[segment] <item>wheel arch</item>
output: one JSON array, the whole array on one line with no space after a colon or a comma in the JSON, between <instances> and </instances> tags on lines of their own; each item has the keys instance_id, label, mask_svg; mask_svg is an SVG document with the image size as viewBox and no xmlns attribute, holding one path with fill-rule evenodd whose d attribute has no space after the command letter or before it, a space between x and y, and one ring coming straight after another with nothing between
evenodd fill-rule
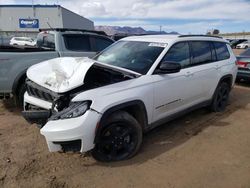
<instances>
[{"instance_id":1,"label":"wheel arch","mask_svg":"<svg viewBox=\"0 0 250 188\"><path fill-rule=\"evenodd\" d=\"M211 99L212 101L214 97L217 89L220 84L220 83L225 82L229 84L231 90L233 83L233 75L232 74L228 74L223 76L222 76L219 81L215 89L214 90L212 97L212 99Z\"/></svg>"},{"instance_id":2,"label":"wheel arch","mask_svg":"<svg viewBox=\"0 0 250 188\"><path fill-rule=\"evenodd\" d=\"M218 84L218 85L223 82L225 82L229 84L230 88L232 87L233 83L233 75L231 74L226 74L228 75L224 75L220 80Z\"/></svg>"},{"instance_id":3,"label":"wheel arch","mask_svg":"<svg viewBox=\"0 0 250 188\"><path fill-rule=\"evenodd\" d=\"M99 124L97 127L95 136L94 143L96 143L101 132L102 128L104 128L104 123L107 118L112 114L118 111L125 111L135 118L142 127L143 132L144 131L147 129L148 125L148 120L147 111L144 103L140 100L134 100L132 101L131 101L116 105L110 108L104 112L99 122Z\"/></svg>"},{"instance_id":4,"label":"wheel arch","mask_svg":"<svg viewBox=\"0 0 250 188\"><path fill-rule=\"evenodd\" d=\"M24 70L20 73L18 75L15 79L13 83L12 89L12 93L15 95L18 94L18 91L20 87L20 83L24 83L26 79L26 73L27 69Z\"/></svg>"}]
</instances>

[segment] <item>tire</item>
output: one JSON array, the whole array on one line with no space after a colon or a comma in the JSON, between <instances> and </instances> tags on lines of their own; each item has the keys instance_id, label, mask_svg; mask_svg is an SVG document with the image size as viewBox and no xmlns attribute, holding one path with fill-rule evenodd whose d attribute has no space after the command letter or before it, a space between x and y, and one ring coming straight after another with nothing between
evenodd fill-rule
<instances>
[{"instance_id":1,"label":"tire","mask_svg":"<svg viewBox=\"0 0 250 188\"><path fill-rule=\"evenodd\" d=\"M213 112L223 112L225 109L228 103L229 96L230 92L230 88L229 84L225 82L221 82L217 87L213 97L212 102L210 108Z\"/></svg>"},{"instance_id":2,"label":"tire","mask_svg":"<svg viewBox=\"0 0 250 188\"><path fill-rule=\"evenodd\" d=\"M22 109L23 105L24 95L26 91L26 88L25 83L22 83L19 88L17 93L16 100L17 98L17 103L18 107L21 107Z\"/></svg>"},{"instance_id":3,"label":"tire","mask_svg":"<svg viewBox=\"0 0 250 188\"><path fill-rule=\"evenodd\" d=\"M247 47L249 46L245 46L245 49L249 48Z\"/></svg>"},{"instance_id":4,"label":"tire","mask_svg":"<svg viewBox=\"0 0 250 188\"><path fill-rule=\"evenodd\" d=\"M142 141L142 128L135 118L128 113L124 111L118 111L109 116L107 120L103 125L95 147L92 151L92 156L98 161L107 162L125 160L130 158L134 156L138 151L141 145Z\"/></svg>"}]
</instances>

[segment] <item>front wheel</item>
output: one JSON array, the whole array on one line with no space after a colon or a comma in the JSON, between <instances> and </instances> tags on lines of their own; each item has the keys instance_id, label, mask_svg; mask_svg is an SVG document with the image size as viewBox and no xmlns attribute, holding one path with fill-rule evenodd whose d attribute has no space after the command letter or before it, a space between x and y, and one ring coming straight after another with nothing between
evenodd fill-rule
<instances>
[{"instance_id":1,"label":"front wheel","mask_svg":"<svg viewBox=\"0 0 250 188\"><path fill-rule=\"evenodd\" d=\"M213 97L212 103L211 106L211 110L215 112L220 112L224 111L228 103L229 95L230 91L230 87L228 83L224 82L223 82L219 84L217 88Z\"/></svg>"},{"instance_id":2,"label":"front wheel","mask_svg":"<svg viewBox=\"0 0 250 188\"><path fill-rule=\"evenodd\" d=\"M135 118L128 113L124 111L120 111L111 115L103 125L103 129L101 131L96 143L95 147L92 152L92 155L96 160L105 162L114 161L118 161L128 159L134 156L138 151L141 145L142 141L142 128L139 124Z\"/></svg>"}]
</instances>

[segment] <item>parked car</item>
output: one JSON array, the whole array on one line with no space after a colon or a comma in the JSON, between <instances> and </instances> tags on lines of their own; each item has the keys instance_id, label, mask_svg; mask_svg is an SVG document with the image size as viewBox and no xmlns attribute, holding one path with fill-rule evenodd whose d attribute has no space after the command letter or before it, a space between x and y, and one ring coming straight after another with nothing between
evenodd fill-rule
<instances>
[{"instance_id":1,"label":"parked car","mask_svg":"<svg viewBox=\"0 0 250 188\"><path fill-rule=\"evenodd\" d=\"M37 39L37 48L13 48L13 46L9 48L0 48L0 97L8 97L12 94L15 96L19 104L22 105L24 92L25 92L25 87L26 71L30 66L40 62L46 60L58 57L66 57L70 56L77 57L81 56L86 57L92 57L110 45L115 41L106 36L104 32L70 29L58 29L44 29L38 34Z\"/></svg>"},{"instance_id":2,"label":"parked car","mask_svg":"<svg viewBox=\"0 0 250 188\"><path fill-rule=\"evenodd\" d=\"M241 43L236 46L237 49L245 49L249 47L250 47L250 41L245 41Z\"/></svg>"},{"instance_id":3,"label":"parked car","mask_svg":"<svg viewBox=\"0 0 250 188\"><path fill-rule=\"evenodd\" d=\"M249 48L246 50L238 56L237 57L237 63L238 67L237 80L239 81L243 79L244 80L250 81L250 48Z\"/></svg>"},{"instance_id":4,"label":"parked car","mask_svg":"<svg viewBox=\"0 0 250 188\"><path fill-rule=\"evenodd\" d=\"M247 39L236 39L232 41L231 40L230 44L232 48L236 48L237 45L243 42L247 41Z\"/></svg>"},{"instance_id":5,"label":"parked car","mask_svg":"<svg viewBox=\"0 0 250 188\"><path fill-rule=\"evenodd\" d=\"M23 46L35 46L36 44L36 40L33 39L29 37L13 37L10 41L10 45Z\"/></svg>"},{"instance_id":6,"label":"parked car","mask_svg":"<svg viewBox=\"0 0 250 188\"><path fill-rule=\"evenodd\" d=\"M24 97L24 108L23 115L25 119L32 123L38 123L41 127L41 134L45 136L50 152L59 151L59 150L85 152L91 150L94 158L101 161L114 161L127 159L133 157L138 151L142 143L143 133L182 114L200 107L209 106L212 111L219 112L223 111L226 107L230 91L235 81L237 70L236 59L227 41L217 37L184 35L158 35L152 36L135 36L122 39L103 51L93 59L68 57L49 60L30 67L27 72L27 91Z\"/></svg>"}]
</instances>

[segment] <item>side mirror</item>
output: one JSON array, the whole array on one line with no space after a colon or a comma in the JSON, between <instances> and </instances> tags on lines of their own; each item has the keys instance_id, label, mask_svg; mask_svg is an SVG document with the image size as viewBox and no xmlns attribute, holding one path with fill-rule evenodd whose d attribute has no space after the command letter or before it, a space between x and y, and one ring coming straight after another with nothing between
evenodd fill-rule
<instances>
[{"instance_id":1,"label":"side mirror","mask_svg":"<svg viewBox=\"0 0 250 188\"><path fill-rule=\"evenodd\" d=\"M168 74L180 72L181 68L181 65L179 63L167 61L163 61L165 62L161 62L160 66L156 71L156 73L161 74Z\"/></svg>"}]
</instances>

